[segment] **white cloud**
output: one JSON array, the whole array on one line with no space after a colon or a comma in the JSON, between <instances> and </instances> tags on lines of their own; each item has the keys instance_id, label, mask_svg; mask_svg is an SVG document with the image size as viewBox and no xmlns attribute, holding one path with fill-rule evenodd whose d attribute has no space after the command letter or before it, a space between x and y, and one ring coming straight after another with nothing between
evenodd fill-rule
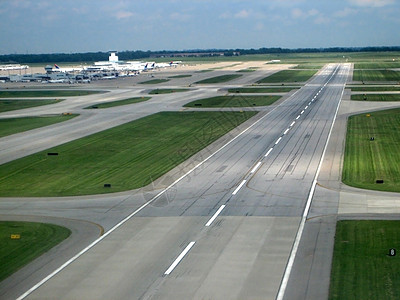
<instances>
[{"instance_id":1,"label":"white cloud","mask_svg":"<svg viewBox=\"0 0 400 300\"><path fill-rule=\"evenodd\" d=\"M344 8L344 9L340 11L335 11L337 12L333 13L333 16L339 18L344 18L348 16L353 14L357 14L358 12L358 10L356 9L348 8Z\"/></svg>"},{"instance_id":2,"label":"white cloud","mask_svg":"<svg viewBox=\"0 0 400 300\"><path fill-rule=\"evenodd\" d=\"M236 19L237 18L248 18L250 16L250 12L247 10L241 10L241 11L237 13L234 15Z\"/></svg>"},{"instance_id":3,"label":"white cloud","mask_svg":"<svg viewBox=\"0 0 400 300\"><path fill-rule=\"evenodd\" d=\"M175 12L170 15L170 17L171 19L177 21L189 21L191 18L192 17L188 14L186 14Z\"/></svg>"},{"instance_id":4,"label":"white cloud","mask_svg":"<svg viewBox=\"0 0 400 300\"><path fill-rule=\"evenodd\" d=\"M311 17L315 17L319 15L320 15L319 11L315 9L312 9L308 11L302 11L301 9L297 8L296 8L291 11L293 19L294 18L300 18L305 19Z\"/></svg>"},{"instance_id":5,"label":"white cloud","mask_svg":"<svg viewBox=\"0 0 400 300\"><path fill-rule=\"evenodd\" d=\"M124 19L129 18L133 16L133 13L128 11L119 11L114 14L114 15L116 18L120 20L120 19Z\"/></svg>"},{"instance_id":6,"label":"white cloud","mask_svg":"<svg viewBox=\"0 0 400 300\"><path fill-rule=\"evenodd\" d=\"M368 7L381 7L389 5L394 3L396 1L394 0L347 0L352 4L357 6Z\"/></svg>"}]
</instances>

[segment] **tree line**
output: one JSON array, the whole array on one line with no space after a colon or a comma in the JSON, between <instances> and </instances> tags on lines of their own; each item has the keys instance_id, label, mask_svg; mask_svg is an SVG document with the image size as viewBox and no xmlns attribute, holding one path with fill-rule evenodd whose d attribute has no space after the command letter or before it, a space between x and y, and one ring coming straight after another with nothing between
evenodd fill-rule
<instances>
[{"instance_id":1,"label":"tree line","mask_svg":"<svg viewBox=\"0 0 400 300\"><path fill-rule=\"evenodd\" d=\"M321 48L300 48L296 49L280 48L239 49L217 49L174 51L143 51L139 50L133 51L124 51L118 52L118 55L121 60L132 60L149 58L155 56L163 56L167 57L172 54L189 53L204 53L211 56L213 52L218 53L224 53L225 56L231 56L240 53L240 55L267 54L292 53L312 53L335 52L377 52L400 51L400 46L394 46L392 47L343 47ZM38 54L14 54L0 55L0 63L37 63L60 62L87 62L108 60L109 52L88 52L86 53L68 53Z\"/></svg>"}]
</instances>

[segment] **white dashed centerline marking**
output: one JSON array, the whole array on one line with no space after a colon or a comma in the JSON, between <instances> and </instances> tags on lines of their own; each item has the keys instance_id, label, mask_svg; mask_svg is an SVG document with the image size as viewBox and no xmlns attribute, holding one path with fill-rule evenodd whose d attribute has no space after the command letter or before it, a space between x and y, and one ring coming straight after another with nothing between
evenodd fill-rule
<instances>
[{"instance_id":1,"label":"white dashed centerline marking","mask_svg":"<svg viewBox=\"0 0 400 300\"><path fill-rule=\"evenodd\" d=\"M304 112L304 110L302 110L300 114L303 114Z\"/></svg>"},{"instance_id":2,"label":"white dashed centerline marking","mask_svg":"<svg viewBox=\"0 0 400 300\"><path fill-rule=\"evenodd\" d=\"M195 243L195 241L193 241L189 243L189 244L182 252L173 263L165 272L164 275L169 275L180 262L184 257L190 250L193 246Z\"/></svg>"},{"instance_id":3,"label":"white dashed centerline marking","mask_svg":"<svg viewBox=\"0 0 400 300\"><path fill-rule=\"evenodd\" d=\"M297 121L300 117L300 116L299 114L296 118Z\"/></svg>"},{"instance_id":4,"label":"white dashed centerline marking","mask_svg":"<svg viewBox=\"0 0 400 300\"><path fill-rule=\"evenodd\" d=\"M251 170L250 174L252 174L258 169L262 162L261 161L257 163L255 167Z\"/></svg>"},{"instance_id":5,"label":"white dashed centerline marking","mask_svg":"<svg viewBox=\"0 0 400 300\"><path fill-rule=\"evenodd\" d=\"M287 128L283 134L286 135L290 128Z\"/></svg>"},{"instance_id":6,"label":"white dashed centerline marking","mask_svg":"<svg viewBox=\"0 0 400 300\"><path fill-rule=\"evenodd\" d=\"M294 120L290 125L291 128L296 122Z\"/></svg>"},{"instance_id":7,"label":"white dashed centerline marking","mask_svg":"<svg viewBox=\"0 0 400 300\"><path fill-rule=\"evenodd\" d=\"M212 223L217 217L225 207L227 205L222 205L212 217L205 225L207 227L209 227Z\"/></svg>"},{"instance_id":8,"label":"white dashed centerline marking","mask_svg":"<svg viewBox=\"0 0 400 300\"><path fill-rule=\"evenodd\" d=\"M274 148L270 148L268 152L266 153L264 157L266 157L270 154L273 149Z\"/></svg>"},{"instance_id":9,"label":"white dashed centerline marking","mask_svg":"<svg viewBox=\"0 0 400 300\"><path fill-rule=\"evenodd\" d=\"M276 145L281 141L282 137L279 137L277 141L275 142L275 146Z\"/></svg>"},{"instance_id":10,"label":"white dashed centerline marking","mask_svg":"<svg viewBox=\"0 0 400 300\"><path fill-rule=\"evenodd\" d=\"M236 195L237 193L242 187L246 182L246 180L243 180L240 185L236 188L232 194L232 195Z\"/></svg>"}]
</instances>

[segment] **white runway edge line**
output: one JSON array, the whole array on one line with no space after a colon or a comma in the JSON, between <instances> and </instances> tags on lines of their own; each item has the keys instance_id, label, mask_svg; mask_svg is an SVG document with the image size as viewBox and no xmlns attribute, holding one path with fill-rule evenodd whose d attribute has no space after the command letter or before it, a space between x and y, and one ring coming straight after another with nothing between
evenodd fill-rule
<instances>
[{"instance_id":1,"label":"white runway edge line","mask_svg":"<svg viewBox=\"0 0 400 300\"><path fill-rule=\"evenodd\" d=\"M311 206L311 202L314 194L317 181L327 148L335 122L338 112L341 101L344 91L345 84L344 83L342 90L341 96L337 106L336 110L331 126L325 145L324 150L319 163L316 174L314 178L313 182L302 217L299 228L297 232L295 240L293 245L285 271L278 293L276 300L282 300L284 296L290 275L294 262L302 235L309 210ZM328 82L333 78L339 67L338 66L331 77Z\"/></svg>"},{"instance_id":2,"label":"white runway edge line","mask_svg":"<svg viewBox=\"0 0 400 300\"><path fill-rule=\"evenodd\" d=\"M156 195L151 199L129 215L103 235L94 241L89 245L67 261L57 269L40 281L19 297L15 300L21 300L25 298L45 283L64 269L80 257L121 226L158 198L191 173L229 145L265 118L276 109L280 106L278 105L268 113L256 121L233 138L217 150L176 180L163 190ZM300 89L294 93L287 100L295 96Z\"/></svg>"},{"instance_id":3,"label":"white runway edge line","mask_svg":"<svg viewBox=\"0 0 400 300\"><path fill-rule=\"evenodd\" d=\"M180 262L184 257L190 250L194 245L195 243L195 241L193 241L188 244L188 245L176 259L169 268L165 271L164 275L169 275Z\"/></svg>"},{"instance_id":4,"label":"white runway edge line","mask_svg":"<svg viewBox=\"0 0 400 300\"><path fill-rule=\"evenodd\" d=\"M205 225L207 227L209 227L218 216L222 211L225 207L227 205L222 205L212 217Z\"/></svg>"},{"instance_id":5,"label":"white runway edge line","mask_svg":"<svg viewBox=\"0 0 400 300\"><path fill-rule=\"evenodd\" d=\"M242 187L246 182L246 180L243 180L240 184L234 191L232 194L232 195L236 195L237 193Z\"/></svg>"}]
</instances>

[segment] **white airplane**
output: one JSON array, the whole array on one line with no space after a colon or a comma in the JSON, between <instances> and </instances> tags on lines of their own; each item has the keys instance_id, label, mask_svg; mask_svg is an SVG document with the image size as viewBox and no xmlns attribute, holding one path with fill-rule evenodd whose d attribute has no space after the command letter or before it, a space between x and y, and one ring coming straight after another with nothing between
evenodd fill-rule
<instances>
[{"instance_id":1,"label":"white airplane","mask_svg":"<svg viewBox=\"0 0 400 300\"><path fill-rule=\"evenodd\" d=\"M28 69L29 67L28 65L24 65L15 64L11 65L0 65L0 70L21 70Z\"/></svg>"},{"instance_id":2,"label":"white airplane","mask_svg":"<svg viewBox=\"0 0 400 300\"><path fill-rule=\"evenodd\" d=\"M52 69L52 72L61 72L65 73L70 72L78 72L83 70L83 68L81 67L62 68L60 67L56 64L54 64L54 67L56 67Z\"/></svg>"}]
</instances>

